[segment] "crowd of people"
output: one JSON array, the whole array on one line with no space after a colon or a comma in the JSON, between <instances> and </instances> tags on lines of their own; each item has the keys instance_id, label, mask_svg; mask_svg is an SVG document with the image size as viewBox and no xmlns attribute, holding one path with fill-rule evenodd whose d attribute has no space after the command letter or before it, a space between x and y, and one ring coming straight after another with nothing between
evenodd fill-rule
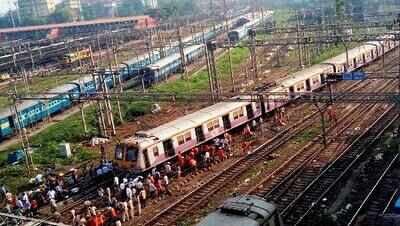
<instances>
[{"instance_id":1,"label":"crowd of people","mask_svg":"<svg viewBox=\"0 0 400 226\"><path fill-rule=\"evenodd\" d=\"M176 177L180 177L188 173L192 173L202 168L210 167L212 164L223 161L233 155L231 146L232 144L232 138L230 134L225 134L223 138L214 139L212 144L206 144L193 148L186 154L179 153L177 157L177 164L166 163L159 169L154 168L147 177L139 176L132 178L128 178L114 177L112 186L98 188L96 201L86 201L84 207L79 210L71 210L72 221L72 225L76 226L80 225L91 226L122 225L125 221L131 224L135 223L135 217L142 215L143 209L147 207L150 200L156 201L161 200L168 196L172 195L170 188L170 178Z\"/></svg>"},{"instance_id":2,"label":"crowd of people","mask_svg":"<svg viewBox=\"0 0 400 226\"><path fill-rule=\"evenodd\" d=\"M96 226L121 225L125 222L134 223L136 216L140 216L150 200L156 201L172 195L170 187L170 178L183 176L189 173L196 173L199 169L209 168L213 164L221 162L233 155L233 138L229 133L225 133L223 137L216 138L211 142L196 147L185 153L178 153L176 164L172 164L168 162L158 169L154 168L147 177L139 176L134 178L124 177L114 177L112 184L98 188L96 198L85 201L83 206L70 211L71 216L70 223L75 226ZM53 177L49 176L43 182L41 177L37 179L36 183L41 185L36 189L15 195L13 195L3 184L0 189L1 200L5 200L5 208L8 213L32 217L37 216L38 209L43 206L48 206L50 214L56 218L65 219L65 216L61 216L62 209L60 208L58 202L66 200L71 193L71 189L75 187L67 186L64 177L60 176ZM251 129L249 125L244 127L242 134L244 138L242 147L243 153L247 153L249 144L253 139L255 134ZM80 179L75 172L72 176L73 184L78 185ZM102 146L102 153L106 152ZM97 174L95 170L90 172Z\"/></svg>"},{"instance_id":3,"label":"crowd of people","mask_svg":"<svg viewBox=\"0 0 400 226\"><path fill-rule=\"evenodd\" d=\"M2 201L5 211L10 214L23 215L23 216L34 217L36 216L39 208L46 205L49 205L52 212L55 213L57 209L57 202L63 200L67 198L70 191L70 187L66 184L65 179L62 174L57 176L49 175L44 179L42 175L40 174L34 178L34 183L40 186L33 189L23 192L16 194L11 193L5 185L1 185L0 194L0 200ZM78 184L78 176L75 172L77 171L72 171L71 180L72 178L72 183Z\"/></svg>"}]
</instances>

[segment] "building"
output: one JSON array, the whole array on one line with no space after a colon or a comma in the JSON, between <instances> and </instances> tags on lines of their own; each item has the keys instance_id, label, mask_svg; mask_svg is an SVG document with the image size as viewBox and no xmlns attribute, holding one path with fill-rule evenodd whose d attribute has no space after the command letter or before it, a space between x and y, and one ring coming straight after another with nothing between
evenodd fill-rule
<instances>
[{"instance_id":1,"label":"building","mask_svg":"<svg viewBox=\"0 0 400 226\"><path fill-rule=\"evenodd\" d=\"M18 0L18 8L20 16L22 19L27 18L35 19L36 18L41 18L49 16L50 14L54 12L55 8L55 4L54 0Z\"/></svg>"},{"instance_id":2,"label":"building","mask_svg":"<svg viewBox=\"0 0 400 226\"><path fill-rule=\"evenodd\" d=\"M100 15L102 15L99 17L114 17L118 15L117 8L118 5L120 4L121 0L81 0L81 5L91 6L98 5L102 5L104 8L102 12L96 12Z\"/></svg>"}]
</instances>

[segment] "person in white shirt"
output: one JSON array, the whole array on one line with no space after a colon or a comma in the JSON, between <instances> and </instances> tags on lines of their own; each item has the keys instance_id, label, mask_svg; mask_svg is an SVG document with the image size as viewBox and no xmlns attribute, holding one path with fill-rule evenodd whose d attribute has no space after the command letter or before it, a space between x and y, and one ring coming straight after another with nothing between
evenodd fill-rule
<instances>
[{"instance_id":1,"label":"person in white shirt","mask_svg":"<svg viewBox=\"0 0 400 226\"><path fill-rule=\"evenodd\" d=\"M130 187L128 187L124 190L126 190L126 194L127 200L132 200L132 191Z\"/></svg>"},{"instance_id":2,"label":"person in white shirt","mask_svg":"<svg viewBox=\"0 0 400 226\"><path fill-rule=\"evenodd\" d=\"M56 192L53 190L49 190L47 193L48 198L49 200L57 198L56 197Z\"/></svg>"}]
</instances>

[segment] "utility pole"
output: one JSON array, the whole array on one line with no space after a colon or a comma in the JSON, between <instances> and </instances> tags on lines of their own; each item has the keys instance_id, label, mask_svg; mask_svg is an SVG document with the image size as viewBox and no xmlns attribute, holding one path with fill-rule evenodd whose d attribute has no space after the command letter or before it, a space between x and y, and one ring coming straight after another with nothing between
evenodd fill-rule
<instances>
[{"instance_id":1,"label":"utility pole","mask_svg":"<svg viewBox=\"0 0 400 226\"><path fill-rule=\"evenodd\" d=\"M108 121L108 125L111 127L112 135L115 136L116 134L116 132L114 120L112 109L112 107L109 94L108 93L108 88L105 80L104 79L104 74L101 75L101 76L103 87L103 93L104 91L106 95L105 96L104 103L106 111L106 117Z\"/></svg>"},{"instance_id":2,"label":"utility pole","mask_svg":"<svg viewBox=\"0 0 400 226\"><path fill-rule=\"evenodd\" d=\"M256 80L258 76L257 63L256 49L255 45L256 37L256 32L254 29L250 29L248 34L250 38L251 45L250 46L251 62L253 74L253 79Z\"/></svg>"},{"instance_id":3,"label":"utility pole","mask_svg":"<svg viewBox=\"0 0 400 226\"><path fill-rule=\"evenodd\" d=\"M235 92L236 88L235 90L235 82L233 72L232 64L231 49L230 47L231 43L229 39L228 55L229 60L229 64L230 73L232 88L232 92Z\"/></svg>"},{"instance_id":4,"label":"utility pole","mask_svg":"<svg viewBox=\"0 0 400 226\"><path fill-rule=\"evenodd\" d=\"M97 110L98 120L98 127L100 135L104 137L108 137L108 133L107 135L105 120L104 119L103 106L102 102L99 100L97 100L97 104L98 106ZM96 79L96 74L92 74L95 87L96 90L99 90L101 86L100 78L98 79Z\"/></svg>"},{"instance_id":5,"label":"utility pole","mask_svg":"<svg viewBox=\"0 0 400 226\"><path fill-rule=\"evenodd\" d=\"M34 59L31 46L30 47L30 43L29 42L28 47L30 55L31 63L31 67L32 71L34 71L35 65Z\"/></svg>"},{"instance_id":6,"label":"utility pole","mask_svg":"<svg viewBox=\"0 0 400 226\"><path fill-rule=\"evenodd\" d=\"M208 46L204 37L204 27L203 30L203 39L205 51L205 57L207 68L209 84L210 92L213 104L214 103L215 103L214 89L213 80L211 72L211 68L210 64L209 53Z\"/></svg>"},{"instance_id":7,"label":"utility pole","mask_svg":"<svg viewBox=\"0 0 400 226\"><path fill-rule=\"evenodd\" d=\"M209 56L208 56L210 64L210 69L214 93L217 100L219 99L219 97L222 93L222 88L221 88L216 67L215 56L214 52L216 49L217 48L215 43L210 41L211 42L207 42L207 47Z\"/></svg>"},{"instance_id":8,"label":"utility pole","mask_svg":"<svg viewBox=\"0 0 400 226\"><path fill-rule=\"evenodd\" d=\"M27 168L29 169L32 164L33 166L33 161L31 155L31 149L28 137L26 133L26 129L23 128L19 114L18 108L17 105L17 90L15 82L14 83L14 93L12 97L12 100L13 104L10 108L11 113L13 116L16 127L21 141L21 145L25 156L25 163Z\"/></svg>"},{"instance_id":9,"label":"utility pole","mask_svg":"<svg viewBox=\"0 0 400 226\"><path fill-rule=\"evenodd\" d=\"M184 50L184 46L182 41L181 30L179 26L177 30L178 34L178 37L179 45L181 60L181 64L182 70L184 74L183 73L183 78L186 79L188 78L188 76L186 68L186 60Z\"/></svg>"},{"instance_id":10,"label":"utility pole","mask_svg":"<svg viewBox=\"0 0 400 226\"><path fill-rule=\"evenodd\" d=\"M301 46L300 39L300 27L299 22L298 13L296 10L296 37L298 44L298 51L299 67L301 68L303 67L302 58Z\"/></svg>"}]
</instances>

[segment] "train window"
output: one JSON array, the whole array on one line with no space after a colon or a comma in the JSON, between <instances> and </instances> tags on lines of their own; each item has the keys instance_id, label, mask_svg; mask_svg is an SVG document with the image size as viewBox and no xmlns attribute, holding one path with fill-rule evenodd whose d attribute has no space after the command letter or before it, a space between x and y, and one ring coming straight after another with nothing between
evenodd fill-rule
<instances>
[{"instance_id":1,"label":"train window","mask_svg":"<svg viewBox=\"0 0 400 226\"><path fill-rule=\"evenodd\" d=\"M219 120L217 119L215 120L213 120L207 123L207 127L209 132L213 131L215 129L219 128Z\"/></svg>"},{"instance_id":2,"label":"train window","mask_svg":"<svg viewBox=\"0 0 400 226\"><path fill-rule=\"evenodd\" d=\"M155 157L159 156L159 150L157 146L152 149L153 150L153 154Z\"/></svg>"},{"instance_id":3,"label":"train window","mask_svg":"<svg viewBox=\"0 0 400 226\"><path fill-rule=\"evenodd\" d=\"M136 161L137 159L137 154L138 150L136 148L132 147L128 147L126 153L126 161Z\"/></svg>"},{"instance_id":4,"label":"train window","mask_svg":"<svg viewBox=\"0 0 400 226\"><path fill-rule=\"evenodd\" d=\"M191 132L188 132L182 135L178 136L177 135L177 140L179 145L181 145L191 140L192 139L191 134Z\"/></svg>"},{"instance_id":5,"label":"train window","mask_svg":"<svg viewBox=\"0 0 400 226\"><path fill-rule=\"evenodd\" d=\"M117 145L115 151L115 159L118 160L123 160L123 149L121 145Z\"/></svg>"},{"instance_id":6,"label":"train window","mask_svg":"<svg viewBox=\"0 0 400 226\"><path fill-rule=\"evenodd\" d=\"M237 119L244 116L244 112L242 108L239 109L233 112L233 116L234 120L238 120Z\"/></svg>"}]
</instances>

